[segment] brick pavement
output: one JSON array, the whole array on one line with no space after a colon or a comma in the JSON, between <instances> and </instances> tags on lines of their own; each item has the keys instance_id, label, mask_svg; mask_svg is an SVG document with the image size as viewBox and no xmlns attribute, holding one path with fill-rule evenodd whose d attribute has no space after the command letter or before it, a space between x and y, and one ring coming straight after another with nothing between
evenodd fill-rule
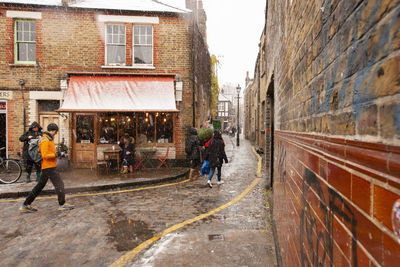
<instances>
[{"instance_id":1,"label":"brick pavement","mask_svg":"<svg viewBox=\"0 0 400 267\"><path fill-rule=\"evenodd\" d=\"M226 140L230 164L223 166L223 178L226 183L220 187L215 186L211 189L205 186L205 178L199 178L192 182L156 189L101 196L80 197L69 199L78 207L70 212L58 212L56 199L40 199L34 203L40 209L36 214L22 214L17 211L21 202L7 203L0 203L1 210L0 219L3 223L0 226L0 266L108 266L144 241L167 228L227 203L241 193L254 180L257 163L248 143L243 141L241 148L233 147L229 140ZM214 215L180 229L166 236L138 255L132 262L132 266L229 266L267 266L276 265L272 232L267 223L268 211L265 207L263 185L261 183L241 201ZM224 240L210 240L209 235L222 235Z\"/></svg>"}]
</instances>

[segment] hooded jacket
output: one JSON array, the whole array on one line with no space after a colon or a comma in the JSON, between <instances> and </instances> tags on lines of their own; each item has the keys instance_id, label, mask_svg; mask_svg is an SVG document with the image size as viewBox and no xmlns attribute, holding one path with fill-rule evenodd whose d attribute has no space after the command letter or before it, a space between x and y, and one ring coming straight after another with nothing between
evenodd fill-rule
<instances>
[{"instance_id":1,"label":"hooded jacket","mask_svg":"<svg viewBox=\"0 0 400 267\"><path fill-rule=\"evenodd\" d=\"M225 145L220 132L218 131L214 131L214 137L210 142L207 150L206 151L206 158L209 162L210 166L210 168L221 167L223 163L224 160L226 164L228 161L225 151Z\"/></svg>"},{"instance_id":2,"label":"hooded jacket","mask_svg":"<svg viewBox=\"0 0 400 267\"><path fill-rule=\"evenodd\" d=\"M23 158L25 159L29 158L28 152L29 144L29 136L32 136L33 139L38 139L41 135L42 137L42 128L35 120L29 127L28 131L19 137L20 142L24 142L23 151ZM32 131L34 130L32 129L36 127L38 127L38 131L36 132Z\"/></svg>"},{"instance_id":3,"label":"hooded jacket","mask_svg":"<svg viewBox=\"0 0 400 267\"><path fill-rule=\"evenodd\" d=\"M187 154L188 159L193 160L199 159L200 157L200 150L199 152L200 141L197 134L197 130L194 128L190 128L189 131L189 135L186 140L185 145L185 151Z\"/></svg>"},{"instance_id":4,"label":"hooded jacket","mask_svg":"<svg viewBox=\"0 0 400 267\"><path fill-rule=\"evenodd\" d=\"M53 136L48 132L46 132L42 135L46 138L42 138L40 142L39 147L42 158L42 169L55 168L57 163L56 150Z\"/></svg>"}]
</instances>

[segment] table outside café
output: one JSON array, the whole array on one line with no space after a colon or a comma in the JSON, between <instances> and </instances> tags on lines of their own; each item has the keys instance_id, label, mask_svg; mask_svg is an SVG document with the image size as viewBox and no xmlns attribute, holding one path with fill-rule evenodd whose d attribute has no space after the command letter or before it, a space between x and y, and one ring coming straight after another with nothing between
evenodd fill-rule
<instances>
[{"instance_id":1,"label":"table outside caf\u00e9","mask_svg":"<svg viewBox=\"0 0 400 267\"><path fill-rule=\"evenodd\" d=\"M143 158L143 167L147 168L146 167L146 163L147 163L153 168L155 168L151 160L156 152L157 152L157 149L154 147L149 147L145 148L140 148L138 149Z\"/></svg>"},{"instance_id":2,"label":"table outside caf\u00e9","mask_svg":"<svg viewBox=\"0 0 400 267\"><path fill-rule=\"evenodd\" d=\"M113 159L117 159L117 170L121 169L120 168L120 149L118 148L117 150L113 149L108 149L103 152L104 157L104 161L108 162L108 160Z\"/></svg>"}]
</instances>

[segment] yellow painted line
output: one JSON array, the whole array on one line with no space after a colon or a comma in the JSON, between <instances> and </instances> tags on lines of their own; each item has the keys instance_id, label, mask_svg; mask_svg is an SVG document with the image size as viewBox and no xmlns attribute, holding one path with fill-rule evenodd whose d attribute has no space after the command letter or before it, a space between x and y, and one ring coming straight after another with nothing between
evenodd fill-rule
<instances>
[{"instance_id":1,"label":"yellow painted line","mask_svg":"<svg viewBox=\"0 0 400 267\"><path fill-rule=\"evenodd\" d=\"M126 193L137 191L147 190L160 188L172 186L189 182L192 179L187 179L182 181L166 184L155 186L131 189L115 191L99 192L95 193L77 194L68 194L67 197L70 198L82 197L95 196L108 195ZM0 203L14 202L18 202L25 199L26 198L20 198L16 199L12 199L0 200ZM56 196L47 196L43 197L38 197L35 199L54 199L58 197ZM198 177L194 177L195 180Z\"/></svg>"},{"instance_id":2,"label":"yellow painted line","mask_svg":"<svg viewBox=\"0 0 400 267\"><path fill-rule=\"evenodd\" d=\"M261 177L262 162L262 158L256 151L254 146L253 145L252 149L254 153L255 153L258 158L258 166L257 173L257 177Z\"/></svg>"},{"instance_id":3,"label":"yellow painted line","mask_svg":"<svg viewBox=\"0 0 400 267\"><path fill-rule=\"evenodd\" d=\"M121 257L109 267L118 267L125 266L139 253L144 249L168 234L181 228L185 226L210 216L236 203L242 199L258 184L261 179L257 177L246 190L241 193L241 194L231 201L209 212L187 220L183 222L173 226L165 230L159 234L145 241L135 248Z\"/></svg>"}]
</instances>

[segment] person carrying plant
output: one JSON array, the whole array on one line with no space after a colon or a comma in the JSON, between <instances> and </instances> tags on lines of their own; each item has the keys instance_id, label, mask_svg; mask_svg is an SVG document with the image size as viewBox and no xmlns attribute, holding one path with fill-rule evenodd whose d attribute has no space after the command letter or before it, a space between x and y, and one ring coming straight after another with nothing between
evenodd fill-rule
<instances>
[{"instance_id":1,"label":"person carrying plant","mask_svg":"<svg viewBox=\"0 0 400 267\"><path fill-rule=\"evenodd\" d=\"M192 179L194 171L198 166L200 162L200 149L199 151L200 142L199 138L197 134L197 130L196 129L191 127L189 130L189 133L186 139L185 144L185 151L187 155L187 157L190 161L190 166L189 179Z\"/></svg>"}]
</instances>

